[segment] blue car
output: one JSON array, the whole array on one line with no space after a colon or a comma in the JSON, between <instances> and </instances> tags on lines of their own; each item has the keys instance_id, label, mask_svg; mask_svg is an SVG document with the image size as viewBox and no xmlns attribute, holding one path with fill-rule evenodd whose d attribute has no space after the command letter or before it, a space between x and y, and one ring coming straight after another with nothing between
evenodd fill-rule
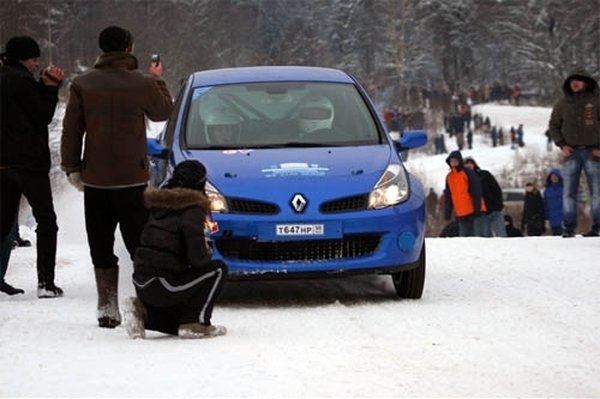
<instances>
[{"instance_id":1,"label":"blue car","mask_svg":"<svg viewBox=\"0 0 600 399\"><path fill-rule=\"evenodd\" d=\"M176 110L159 137L150 141L153 169L151 185L159 186L169 179L173 167L184 160L197 159L206 166L208 173L207 193L212 201L214 223L211 238L214 256L227 264L232 279L309 278L371 273L391 275L398 296L404 298L421 298L423 290L426 264L424 234L425 220L424 193L421 183L404 168L401 154L426 143L427 137L424 132L404 132L397 141L389 136L365 91L351 75L337 69L287 66L265 66L209 70L193 73L183 85L176 102Z\"/></svg>"}]
</instances>

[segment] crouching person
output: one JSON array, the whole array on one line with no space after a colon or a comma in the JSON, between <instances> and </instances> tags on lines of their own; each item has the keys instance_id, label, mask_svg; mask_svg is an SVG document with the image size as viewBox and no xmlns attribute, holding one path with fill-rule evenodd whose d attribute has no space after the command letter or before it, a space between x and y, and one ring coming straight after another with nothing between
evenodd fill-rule
<instances>
[{"instance_id":1,"label":"crouching person","mask_svg":"<svg viewBox=\"0 0 600 399\"><path fill-rule=\"evenodd\" d=\"M212 252L205 237L205 223L210 211L210 203L205 193L206 169L200 162L189 160L177 165L169 182L163 189L148 188L144 194L146 206L150 209L150 215L142 234L139 246L135 252L133 282L138 298L129 298L125 315L125 326L131 338L145 338L145 330L152 330L187 338L200 338L224 335L226 331L225 327L210 324L213 308L227 275L227 267L221 260L211 260Z\"/></svg>"}]
</instances>

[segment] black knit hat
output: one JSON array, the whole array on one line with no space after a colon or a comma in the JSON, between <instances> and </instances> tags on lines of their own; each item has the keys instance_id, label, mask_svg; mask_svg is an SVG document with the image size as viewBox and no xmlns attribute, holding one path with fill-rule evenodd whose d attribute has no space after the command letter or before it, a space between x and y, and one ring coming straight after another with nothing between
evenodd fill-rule
<instances>
[{"instance_id":1,"label":"black knit hat","mask_svg":"<svg viewBox=\"0 0 600 399\"><path fill-rule=\"evenodd\" d=\"M133 41L131 33L127 30L117 26L109 26L102 31L99 36L99 45L100 49L104 52L124 51L128 49Z\"/></svg>"},{"instance_id":2,"label":"black knit hat","mask_svg":"<svg viewBox=\"0 0 600 399\"><path fill-rule=\"evenodd\" d=\"M177 188L175 187L185 188L203 191L206 183L206 169L202 163L196 160L187 160L178 164L174 169L172 177L168 183L166 188Z\"/></svg>"},{"instance_id":3,"label":"black knit hat","mask_svg":"<svg viewBox=\"0 0 600 399\"><path fill-rule=\"evenodd\" d=\"M8 40L5 47L5 56L9 59L17 61L21 61L40 57L41 53L40 48L37 42L32 38L28 36L15 36Z\"/></svg>"}]
</instances>

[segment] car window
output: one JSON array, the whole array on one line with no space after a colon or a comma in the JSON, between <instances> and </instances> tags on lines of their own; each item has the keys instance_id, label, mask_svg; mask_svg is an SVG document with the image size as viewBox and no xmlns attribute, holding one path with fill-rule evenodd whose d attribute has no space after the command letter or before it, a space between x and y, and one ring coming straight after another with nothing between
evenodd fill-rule
<instances>
[{"instance_id":1,"label":"car window","mask_svg":"<svg viewBox=\"0 0 600 399\"><path fill-rule=\"evenodd\" d=\"M380 139L377 127L367 106L356 88L351 84L281 82L273 83L236 84L197 88L192 91L187 112L184 145L190 148L224 148L286 146L305 145L359 145L380 143Z\"/></svg>"}]
</instances>

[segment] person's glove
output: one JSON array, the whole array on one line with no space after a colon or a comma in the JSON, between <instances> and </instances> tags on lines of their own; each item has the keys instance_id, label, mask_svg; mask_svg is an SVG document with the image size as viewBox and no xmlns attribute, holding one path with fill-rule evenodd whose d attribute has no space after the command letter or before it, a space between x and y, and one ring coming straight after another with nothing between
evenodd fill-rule
<instances>
[{"instance_id":1,"label":"person's glove","mask_svg":"<svg viewBox=\"0 0 600 399\"><path fill-rule=\"evenodd\" d=\"M81 176L80 172L72 172L67 174L67 178L69 183L76 189L81 192L85 191L84 190L84 185L82 179L81 181Z\"/></svg>"}]
</instances>

